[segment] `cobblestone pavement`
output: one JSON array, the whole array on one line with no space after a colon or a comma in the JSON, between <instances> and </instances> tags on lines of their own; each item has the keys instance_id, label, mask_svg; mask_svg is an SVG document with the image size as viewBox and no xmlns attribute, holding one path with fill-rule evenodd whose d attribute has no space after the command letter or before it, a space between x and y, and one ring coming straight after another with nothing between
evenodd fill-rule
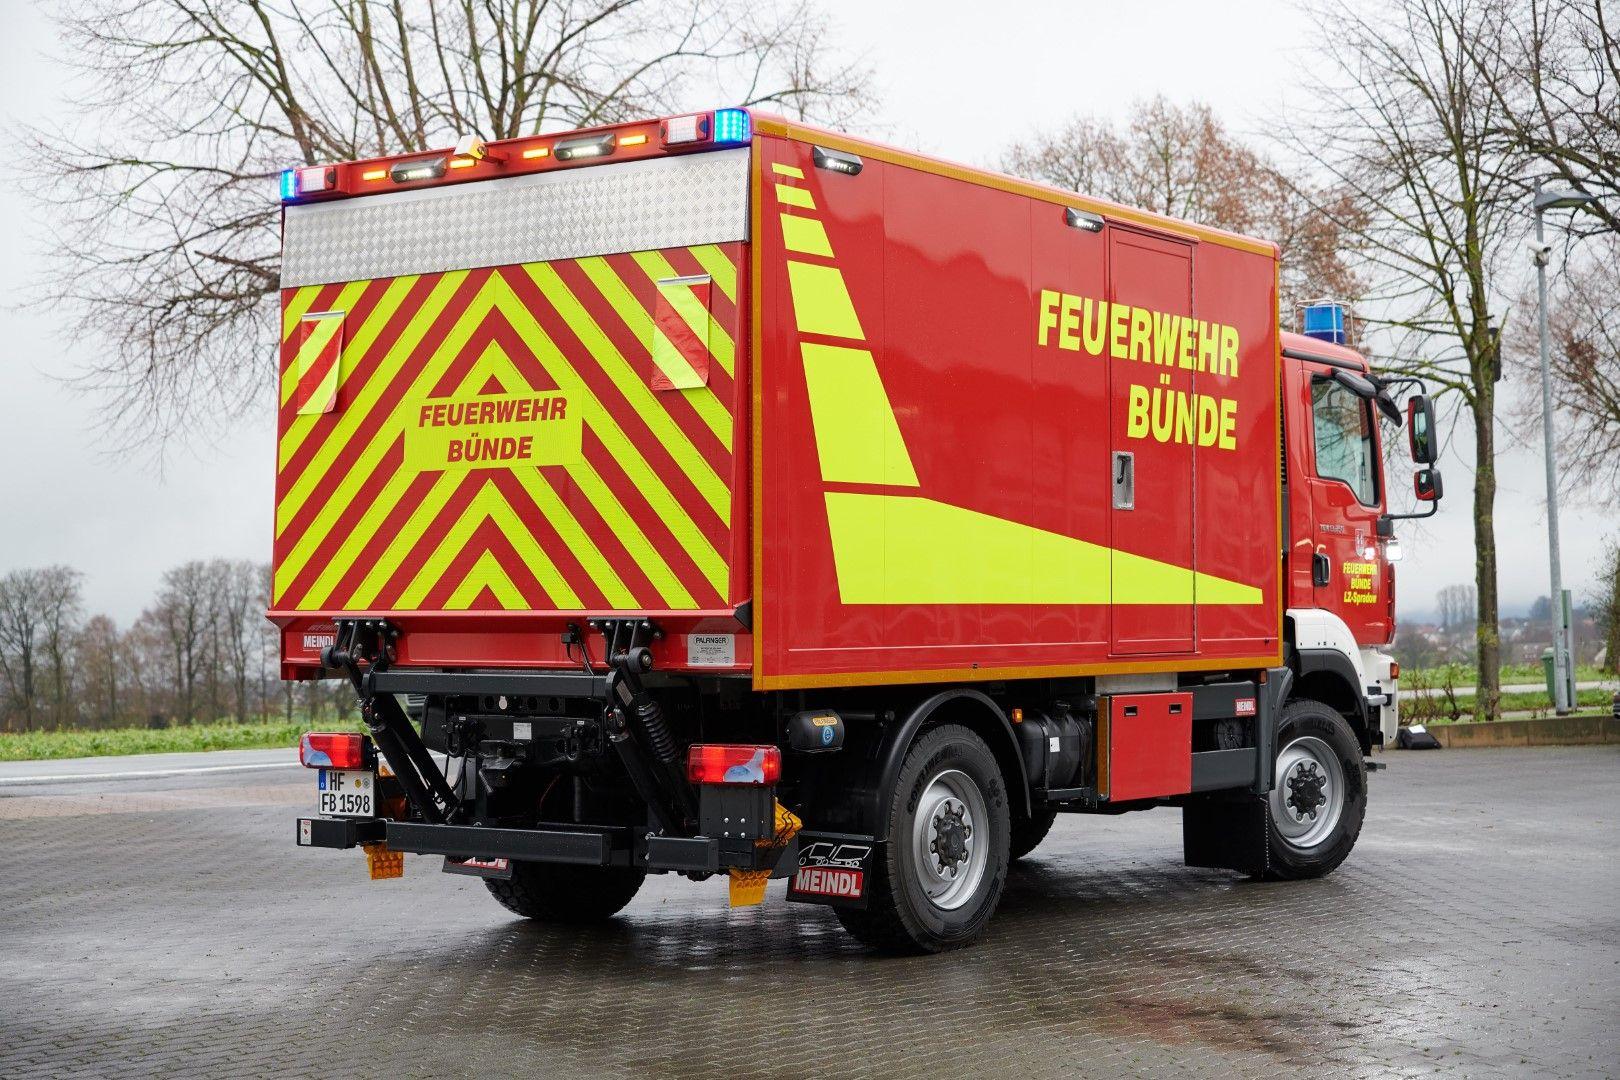
<instances>
[{"instance_id":1,"label":"cobblestone pavement","mask_svg":"<svg viewBox=\"0 0 1620 1080\"><path fill-rule=\"evenodd\" d=\"M1165 810L1116 818L1063 817L1048 842L1015 872L987 941L946 957L884 959L849 943L825 909L781 903L781 881L761 909L728 910L723 883L654 878L620 919L588 931L529 925L499 909L478 881L439 873L437 859L408 855L404 880L368 883L360 854L296 849L293 816L313 805L313 784L302 770L0 788L0 1076L112 1075L533 1076L928 1077L1091 1075L1620 1075L1620 748L1397 752L1375 778L1367 826L1352 860L1325 881L1263 885L1180 866L1178 814Z\"/></svg>"}]
</instances>

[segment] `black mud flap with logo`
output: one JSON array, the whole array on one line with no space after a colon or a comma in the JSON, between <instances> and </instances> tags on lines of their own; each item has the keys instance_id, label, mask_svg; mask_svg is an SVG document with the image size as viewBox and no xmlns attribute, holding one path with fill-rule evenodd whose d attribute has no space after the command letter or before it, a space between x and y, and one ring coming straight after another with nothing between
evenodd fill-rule
<instances>
[{"instance_id":1,"label":"black mud flap with logo","mask_svg":"<svg viewBox=\"0 0 1620 1080\"><path fill-rule=\"evenodd\" d=\"M870 836L850 834L805 831L798 834L797 864L790 876L787 899L795 902L830 904L860 908L867 907L873 871L883 843Z\"/></svg>"}]
</instances>

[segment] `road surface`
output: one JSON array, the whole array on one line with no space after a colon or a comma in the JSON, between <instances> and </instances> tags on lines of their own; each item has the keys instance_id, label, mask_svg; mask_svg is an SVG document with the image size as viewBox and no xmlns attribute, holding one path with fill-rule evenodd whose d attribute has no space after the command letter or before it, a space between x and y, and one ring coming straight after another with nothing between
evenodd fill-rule
<instances>
[{"instance_id":1,"label":"road surface","mask_svg":"<svg viewBox=\"0 0 1620 1080\"><path fill-rule=\"evenodd\" d=\"M436 859L409 855L403 880L369 883L360 853L296 849L293 818L314 804L311 774L256 757L104 760L78 777L0 786L0 1076L258 1076L839 1077L1256 1076L1614 1076L1620 1073L1620 747L1387 753L1359 848L1337 875L1315 882L1260 884L1180 865L1178 813L1165 809L1113 818L1064 817L1038 852L1016 868L988 939L974 949L934 958L876 958L848 940L825 909L784 904L776 881L763 908L728 910L724 882L654 878L620 918L593 929L526 924L499 908L476 880L440 874ZM221 763L244 768L144 775Z\"/></svg>"}]
</instances>

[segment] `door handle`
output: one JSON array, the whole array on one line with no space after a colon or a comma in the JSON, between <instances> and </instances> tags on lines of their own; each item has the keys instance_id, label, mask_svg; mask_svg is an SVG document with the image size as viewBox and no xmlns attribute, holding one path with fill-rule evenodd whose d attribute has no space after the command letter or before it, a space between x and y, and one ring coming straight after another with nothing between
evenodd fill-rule
<instances>
[{"instance_id":1,"label":"door handle","mask_svg":"<svg viewBox=\"0 0 1620 1080\"><path fill-rule=\"evenodd\" d=\"M1134 452L1114 451L1112 457L1112 472L1113 508L1121 510L1134 510Z\"/></svg>"},{"instance_id":2,"label":"door handle","mask_svg":"<svg viewBox=\"0 0 1620 1080\"><path fill-rule=\"evenodd\" d=\"M1313 554L1312 567L1312 574L1313 584L1319 587L1326 586L1330 583L1331 573L1331 562L1327 554L1320 552Z\"/></svg>"}]
</instances>

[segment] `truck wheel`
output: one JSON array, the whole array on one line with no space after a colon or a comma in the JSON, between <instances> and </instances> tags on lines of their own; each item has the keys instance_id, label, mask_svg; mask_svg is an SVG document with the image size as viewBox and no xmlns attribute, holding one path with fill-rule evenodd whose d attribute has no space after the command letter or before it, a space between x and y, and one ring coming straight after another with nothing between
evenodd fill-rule
<instances>
[{"instance_id":1,"label":"truck wheel","mask_svg":"<svg viewBox=\"0 0 1620 1080\"><path fill-rule=\"evenodd\" d=\"M1012 821L1010 839L1010 860L1017 860L1034 851L1045 838L1054 824L1057 815L1055 810L1045 809L1036 809L1031 817L1027 817L1020 813L1015 813Z\"/></svg>"},{"instance_id":2,"label":"truck wheel","mask_svg":"<svg viewBox=\"0 0 1620 1080\"><path fill-rule=\"evenodd\" d=\"M1284 708L1280 722L1274 784L1270 797L1269 869L1266 876L1275 879L1298 879L1324 876L1344 861L1354 846L1363 823L1366 801L1366 770L1358 739L1342 715L1322 703L1300 698Z\"/></svg>"},{"instance_id":3,"label":"truck wheel","mask_svg":"<svg viewBox=\"0 0 1620 1080\"><path fill-rule=\"evenodd\" d=\"M867 945L891 952L940 952L968 945L983 931L1000 899L1009 865L1010 815L1005 784L995 759L983 741L969 729L958 725L945 725L929 731L912 745L904 760L893 797L888 828L889 841L874 868L866 909L835 908L838 918L850 933Z\"/></svg>"},{"instance_id":4,"label":"truck wheel","mask_svg":"<svg viewBox=\"0 0 1620 1080\"><path fill-rule=\"evenodd\" d=\"M623 909L636 894L645 879L645 871L631 867L604 867L526 862L513 862L513 876L506 880L486 878L485 885L498 902L514 913L535 920L563 923L584 923L605 920Z\"/></svg>"}]
</instances>

